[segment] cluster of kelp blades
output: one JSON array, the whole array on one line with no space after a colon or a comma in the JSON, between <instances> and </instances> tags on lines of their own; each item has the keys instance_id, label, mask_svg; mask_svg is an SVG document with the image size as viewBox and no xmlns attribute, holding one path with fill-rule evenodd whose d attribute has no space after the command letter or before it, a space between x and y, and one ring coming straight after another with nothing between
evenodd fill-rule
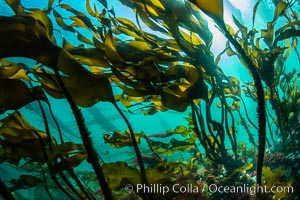
<instances>
[{"instance_id":1,"label":"cluster of kelp blades","mask_svg":"<svg viewBox=\"0 0 300 200\"><path fill-rule=\"evenodd\" d=\"M113 9L109 9L106 0L101 0L92 8L89 0L85 3L89 16L60 1L56 7L54 1L49 0L48 6L44 10L24 8L19 0L6 0L7 4L12 8L16 16L0 16L0 58L11 57L25 57L33 59L41 64L37 67L31 68L22 63L14 63L1 59L0 84L2 95L0 101L0 111L16 110L34 101L38 101L45 125L45 132L40 131L29 125L19 112L15 112L3 120L0 130L2 149L4 153L1 163L5 161L16 164L24 158L46 165L53 181L69 198L75 199L74 195L84 198L93 199L93 194L83 185L74 172L74 168L86 159L93 167L105 199L113 199L111 190L120 189L124 184L124 180L107 181L105 172L110 168L129 174L130 183L165 183L178 167L170 163L162 162L154 168L145 168L143 159L138 144L141 137L146 139L152 152L159 157L153 141L144 135L135 134L130 124L118 106L118 101L128 108L134 107L134 103L144 103L143 114L152 114L169 109L184 111L190 106L192 111L190 119L192 130L188 133L197 137L205 151L205 156L212 162L223 165L228 173L235 174L247 164L239 159L233 111L237 111L249 136L249 141L256 146L256 143L240 111L240 101L244 102L241 93L240 83L237 78L225 75L218 64L222 54L237 55L241 61L251 72L254 82L251 88L246 86L244 93L258 102L258 127L247 117L248 121L259 131L257 170L257 184L261 185L262 172L266 138L266 119L265 96L262 80L270 92L269 99L277 115L283 142L288 138L288 119L283 114L282 109L294 107L294 122L298 116L299 102L292 101L300 94L294 91L291 102L287 102L284 108L280 101L276 88L283 73L283 64L289 55L282 56L285 49L277 46L278 41L298 37L300 32L293 27L299 23L297 17L274 33L274 25L278 18L290 9L293 3L277 2L273 21L268 24L268 30L261 30L261 37L255 38L256 31L253 27L250 31L235 18L233 19L240 30L235 33L233 29L223 21L223 0L206 1L202 0L181 1L169 0L162 1L156 0L120 0L123 4L135 10L137 24L128 19L116 17ZM128 125L127 135L117 132L113 135L104 135L105 141L118 147L133 144L141 176L136 175L136 169L122 163L101 165L99 156L94 147L79 107L90 107L100 101L106 101L112 103ZM44 92L55 98L66 98L73 112L82 140L83 144L75 144L71 142L64 142L63 135L58 125L60 144L52 137L45 112L41 102L46 102L51 112L51 106ZM207 22L200 12L199 8L213 20L228 40L225 50L215 59L210 49L213 37L209 30ZM72 33L85 45L73 46L62 35L62 46L58 45L53 34L53 22L50 14L61 29ZM218 97L221 103L221 122L214 120L211 114L211 106ZM281 89L291 93L288 86L288 74L280 82ZM66 19L59 13L61 9L75 15L69 17L71 24L66 23ZM154 31L160 32L164 38L142 30L144 24ZM78 29L86 29L92 34L91 39L84 36ZM232 156L228 151L225 145L226 137L231 142ZM122 89L122 94L114 95L112 86L117 86ZM2 195L8 198L13 198L10 192L2 190ZM263 50L260 46L260 39L263 39L268 48ZM75 188L65 173L74 180L81 192ZM58 175L70 189L65 189L58 178ZM254 7L253 25L255 20L255 14L260 1ZM46 183L44 184L50 199L52 195ZM275 63L281 55L281 64L275 67ZM187 133L179 127L175 132ZM144 199L151 198L146 194L140 194ZM43 170L44 183L48 182ZM205 105L205 114L201 108L201 104ZM234 46L235 50L231 49L230 43ZM195 145L195 137L191 140ZM100 5L103 11L98 11ZM297 43L292 47L296 49Z\"/></svg>"}]
</instances>

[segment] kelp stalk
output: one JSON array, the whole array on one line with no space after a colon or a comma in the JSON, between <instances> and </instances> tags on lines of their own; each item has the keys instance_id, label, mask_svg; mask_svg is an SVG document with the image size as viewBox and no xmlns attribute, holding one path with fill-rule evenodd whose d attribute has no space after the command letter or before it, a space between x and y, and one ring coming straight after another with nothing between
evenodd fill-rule
<instances>
[{"instance_id":1,"label":"kelp stalk","mask_svg":"<svg viewBox=\"0 0 300 200\"><path fill-rule=\"evenodd\" d=\"M252 133L250 131L247 125L246 121L243 117L240 111L238 111L239 116L241 121L241 125L243 126L245 130L248 135L249 141L253 146L257 146Z\"/></svg>"},{"instance_id":2,"label":"kelp stalk","mask_svg":"<svg viewBox=\"0 0 300 200\"><path fill-rule=\"evenodd\" d=\"M74 200L76 199L63 187L62 186L58 180L55 174L55 173L52 172L52 170L50 170L50 164L49 164L47 152L45 148L42 148L42 150L43 156L45 160L50 173L50 175L52 179L59 189L71 199ZM34 131L34 133L38 138L40 142L41 146L41 147L45 147L46 145L42 139L38 132Z\"/></svg>"},{"instance_id":3,"label":"kelp stalk","mask_svg":"<svg viewBox=\"0 0 300 200\"><path fill-rule=\"evenodd\" d=\"M211 160L214 162L216 162L218 158L214 151L214 149L212 143L209 139L206 133L204 126L204 119L202 115L197 109L197 107L194 102L191 102L192 116L194 127L195 132L200 142L205 150L206 156ZM199 127L198 125L199 122ZM200 130L201 128L201 132Z\"/></svg>"},{"instance_id":4,"label":"kelp stalk","mask_svg":"<svg viewBox=\"0 0 300 200\"><path fill-rule=\"evenodd\" d=\"M45 111L42 105L41 100L38 99L37 101L41 111L44 122L45 129L46 131L48 144L50 152L52 151L53 147L53 145L51 139L51 135L49 126ZM62 171L59 174L64 181L68 186L77 196L81 196ZM50 104L48 100L45 95L45 101L47 104L49 108L53 118L55 120L53 113L52 113ZM45 184L46 190L50 198L53 199L49 190L47 186L47 184ZM61 132L59 131L60 138L62 143L64 142L62 136ZM86 193L86 190L82 190L88 198L90 195ZM44 177L43 175L44 181L46 183L45 175ZM30 81L30 86L33 87L32 83ZM75 176L70 176L73 178L78 178ZM43 147L46 145L42 144L40 145ZM74 179L77 184L79 182L75 180L77 179ZM48 161L47 157L46 156L45 159L47 159L47 163ZM70 173L71 170L67 171ZM79 184L80 189L82 189ZM58 125L57 123L57 127L59 127ZM45 149L45 153L47 152ZM52 172L50 171L50 173L54 173ZM43 141L41 140L40 140L41 142ZM65 158L60 158L63 159ZM49 170L51 170L50 168ZM54 174L53 176L55 176Z\"/></svg>"},{"instance_id":5,"label":"kelp stalk","mask_svg":"<svg viewBox=\"0 0 300 200\"><path fill-rule=\"evenodd\" d=\"M54 122L56 126L58 133L59 133L60 143L64 143L64 141L61 129L55 117L50 104L49 102L46 102L48 106L50 114L52 118L52 119Z\"/></svg>"},{"instance_id":6,"label":"kelp stalk","mask_svg":"<svg viewBox=\"0 0 300 200\"><path fill-rule=\"evenodd\" d=\"M79 129L80 134L87 153L88 157L87 161L92 164L92 165L97 177L102 190L105 198L107 200L113 199L111 191L105 179L104 174L101 167L97 153L92 144L89 131L88 131L86 126L81 112L72 98L69 92L64 85L64 84L58 70L57 66L54 67L55 75L60 86L62 91L64 94L72 110Z\"/></svg>"},{"instance_id":7,"label":"kelp stalk","mask_svg":"<svg viewBox=\"0 0 300 200\"><path fill-rule=\"evenodd\" d=\"M66 176L63 171L59 172L58 173L62 179L66 184L68 187L75 195L76 196L80 198L84 198L83 197L75 188L70 181Z\"/></svg>"},{"instance_id":8,"label":"kelp stalk","mask_svg":"<svg viewBox=\"0 0 300 200\"><path fill-rule=\"evenodd\" d=\"M47 140L50 152L52 150L52 146L51 135L49 126L44 109L43 108L40 100L37 100L39 106L42 113L43 118L44 120L44 124L47 136ZM47 184L47 180L45 174L45 172L42 167L40 167L42 171L42 175L44 183L45 190L47 193L50 199L53 200L53 196L52 196ZM39 136L40 136L39 134L35 134L38 136L41 143L41 147L45 147L42 140ZM46 161L47 162L47 154L45 149L43 149L44 154L43 154ZM31 83L30 81L30 86L33 87L32 81ZM47 166L49 166L48 163L47 164ZM47 102L48 104L48 101Z\"/></svg>"},{"instance_id":9,"label":"kelp stalk","mask_svg":"<svg viewBox=\"0 0 300 200\"><path fill-rule=\"evenodd\" d=\"M41 111L44 123L45 130L47 135L47 140L50 152L53 148L53 146L51 138L51 134L48 122L48 119L47 119L45 111L42 105L40 100L37 100L39 107ZM33 87L32 83L30 82L31 87Z\"/></svg>"},{"instance_id":10,"label":"kelp stalk","mask_svg":"<svg viewBox=\"0 0 300 200\"><path fill-rule=\"evenodd\" d=\"M227 104L223 104L225 105L225 126L226 132L231 144L233 152L235 156L235 159L238 159L237 149L237 145L236 132L234 124L235 124L234 119L234 117L231 110L229 109ZM228 113L229 113L231 118L231 122L232 132L230 131L228 119ZM224 98L225 100L225 97L221 97Z\"/></svg>"},{"instance_id":11,"label":"kelp stalk","mask_svg":"<svg viewBox=\"0 0 300 200\"><path fill-rule=\"evenodd\" d=\"M245 62L246 62L249 69L253 77L256 90L257 90L257 94L258 106L257 110L258 114L259 139L258 149L257 170L257 174L256 179L257 185L261 185L262 181L262 170L264 158L265 151L266 135L266 118L265 105L264 92L261 79L259 74L256 68L254 63L252 61L249 56L247 56L245 52L240 45L230 34L226 27L225 23L222 21L216 21L219 26L223 31L226 37L239 53Z\"/></svg>"},{"instance_id":12,"label":"kelp stalk","mask_svg":"<svg viewBox=\"0 0 300 200\"><path fill-rule=\"evenodd\" d=\"M123 113L120 109L116 103L114 103L115 108L116 108L124 120L126 124L128 127L131 138L131 141L133 145L137 159L140 169L142 182L147 185L148 184L147 181L146 173L143 161L142 156L137 143L134 132L133 131L132 127L129 122L125 115Z\"/></svg>"},{"instance_id":13,"label":"kelp stalk","mask_svg":"<svg viewBox=\"0 0 300 200\"><path fill-rule=\"evenodd\" d=\"M90 199L92 200L96 199L94 197L86 187L84 187L84 186L77 176L76 175L73 169L69 170L68 171L69 175L71 176L76 183L80 189L81 193L82 191L83 193L86 197L86 198L90 200Z\"/></svg>"},{"instance_id":14,"label":"kelp stalk","mask_svg":"<svg viewBox=\"0 0 300 200\"><path fill-rule=\"evenodd\" d=\"M275 88L272 84L270 87L269 85L270 95L270 102L274 111L275 111L277 117L279 129L280 131L283 145L287 145L286 144L287 133L290 133L291 131L288 125L288 116L283 111L282 104L279 99L278 94L277 92L276 94Z\"/></svg>"},{"instance_id":15,"label":"kelp stalk","mask_svg":"<svg viewBox=\"0 0 300 200\"><path fill-rule=\"evenodd\" d=\"M257 184L261 186L262 172L263 162L264 158L266 138L266 119L265 106L264 91L262 86L262 82L259 74L254 63L252 61L249 56L247 56L245 52L241 46L238 41L233 38L227 29L227 28L223 19L223 0L214 0L209 2L205 1L197 0L188 0L193 3L204 12L213 19L214 19L216 23L223 32L224 35L235 48L239 53L247 65L249 69L252 74L257 92L258 104L258 108L259 142L258 148L257 173Z\"/></svg>"},{"instance_id":16,"label":"kelp stalk","mask_svg":"<svg viewBox=\"0 0 300 200\"><path fill-rule=\"evenodd\" d=\"M241 100L242 101L245 113L246 116L250 124L256 129L258 129L258 127L253 123L248 114L248 113L245 102L244 101L242 97L239 97Z\"/></svg>"},{"instance_id":17,"label":"kelp stalk","mask_svg":"<svg viewBox=\"0 0 300 200\"><path fill-rule=\"evenodd\" d=\"M158 152L154 149L153 148L151 144L151 141L147 135L144 135L144 139L145 139L152 153L152 155L153 155L159 159L159 160L163 160L163 157L162 159Z\"/></svg>"},{"instance_id":18,"label":"kelp stalk","mask_svg":"<svg viewBox=\"0 0 300 200\"><path fill-rule=\"evenodd\" d=\"M54 200L54 199L49 189L46 176L46 173L41 164L40 167L42 173L41 173L43 178L44 186L45 190L48 195L50 199L50 200Z\"/></svg>"}]
</instances>

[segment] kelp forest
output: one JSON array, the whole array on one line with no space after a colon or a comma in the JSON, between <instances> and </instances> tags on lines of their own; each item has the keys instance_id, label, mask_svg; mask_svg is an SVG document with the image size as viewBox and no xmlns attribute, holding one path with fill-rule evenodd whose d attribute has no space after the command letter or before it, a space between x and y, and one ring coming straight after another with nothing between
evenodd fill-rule
<instances>
[{"instance_id":1,"label":"kelp forest","mask_svg":"<svg viewBox=\"0 0 300 200\"><path fill-rule=\"evenodd\" d=\"M109 0L86 0L81 10L61 0L50 0L42 7L27 7L19 0L4 0L13 14L5 15L1 11L0 22L0 154L1 196L5 199L151 199L244 199L299 199L300 195L300 75L299 71L300 59L298 41L300 34L300 23L298 14L300 4L298 0L269 0L272 20L262 23L258 18L258 10L267 3L263 0L256 0L251 12L250 26L231 13L233 24L226 23L224 19L225 6L223 0L119 0L120 5L132 10L133 18L120 17ZM107 132L93 131L84 112L97 104L109 104L126 127ZM148 116L155 116L163 112L182 113L182 124L178 124L162 133L136 132L135 128L139 121L130 120L129 115L138 115L140 120ZM54 112L54 101L65 101L76 125L75 133L79 140L71 140L58 117L63 114ZM246 71L251 81L244 81L243 77L234 76L227 72L230 67L225 64L235 58L238 68ZM122 157L106 158L110 151L122 152L125 148L130 150L133 161ZM36 127L31 119L26 116L24 108L34 110L42 122L42 126ZM104 124L102 109L97 111L95 124ZM215 32L210 30L212 26L226 39L217 41ZM224 50L219 52L213 51L211 47L215 43ZM229 192L212 189L211 184L215 188L229 186ZM234 190L239 186L246 186L249 190ZM140 185L148 189L141 190ZM103 140L103 145L97 141Z\"/></svg>"}]
</instances>

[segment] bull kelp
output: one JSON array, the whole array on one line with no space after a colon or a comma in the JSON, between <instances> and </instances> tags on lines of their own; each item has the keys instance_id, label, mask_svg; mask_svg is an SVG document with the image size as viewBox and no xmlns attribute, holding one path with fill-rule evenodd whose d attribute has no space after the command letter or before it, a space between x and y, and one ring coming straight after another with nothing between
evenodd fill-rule
<instances>
[{"instance_id":1,"label":"bull kelp","mask_svg":"<svg viewBox=\"0 0 300 200\"><path fill-rule=\"evenodd\" d=\"M298 14L300 2L296 0L260 0L252 4L250 24L243 21L243 14L231 13L227 9L230 1L214 0L156 0L82 1L81 8L66 0L49 0L35 6L16 0L5 0L3 7L11 12L0 12L0 121L0 174L1 194L4 199L215 199L299 199L300 159L299 153L300 133L299 47L300 25ZM122 18L119 14L120 10L114 8L115 4L133 13ZM149 130L146 121L151 117L151 126L164 128L162 132ZM233 62L237 70L245 70L244 74L233 73ZM271 18L262 15L262 11L271 13ZM229 12L231 21L225 18ZM113 119L108 117L115 112Z\"/></svg>"}]
</instances>

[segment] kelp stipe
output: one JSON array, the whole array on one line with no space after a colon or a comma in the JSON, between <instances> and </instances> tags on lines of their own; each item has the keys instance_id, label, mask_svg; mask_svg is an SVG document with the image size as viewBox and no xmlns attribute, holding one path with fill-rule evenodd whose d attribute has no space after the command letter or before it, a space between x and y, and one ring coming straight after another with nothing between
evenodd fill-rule
<instances>
[{"instance_id":1,"label":"kelp stipe","mask_svg":"<svg viewBox=\"0 0 300 200\"><path fill-rule=\"evenodd\" d=\"M264 92L260 76L254 64L251 60L246 54L240 45L231 35L227 29L223 19L223 0L214 0L211 5L206 2L198 0L189 0L196 5L207 14L214 19L216 23L220 28L223 32L226 37L234 46L240 54L247 64L255 82L255 86L257 90L258 104L258 109L259 133L258 157L257 164L257 184L261 186L262 180L262 170L265 150L266 136L266 118L265 105Z\"/></svg>"},{"instance_id":2,"label":"kelp stipe","mask_svg":"<svg viewBox=\"0 0 300 200\"><path fill-rule=\"evenodd\" d=\"M196 134L201 144L205 150L206 156L211 160L214 162L217 162L215 153L213 150L213 146L207 135L204 127L203 118L203 117L200 110L199 112L198 109L194 102L191 102L192 116L193 123L195 131Z\"/></svg>"},{"instance_id":3,"label":"kelp stipe","mask_svg":"<svg viewBox=\"0 0 300 200\"><path fill-rule=\"evenodd\" d=\"M55 75L64 94L72 110L78 126L81 137L87 153L88 155L87 161L92 165L98 179L100 185L102 189L104 197L108 200L109 200L113 199L112 194L104 175L102 170L96 150L94 149L92 141L90 137L90 132L88 131L86 126L81 112L73 100L70 94L66 88L65 87L60 75L57 67L55 65L54 69Z\"/></svg>"},{"instance_id":4,"label":"kelp stipe","mask_svg":"<svg viewBox=\"0 0 300 200\"><path fill-rule=\"evenodd\" d=\"M262 171L264 158L266 141L266 117L264 92L261 79L259 74L254 64L251 60L245 53L238 42L234 39L233 38L228 31L224 22L220 20L219 25L225 33L225 35L228 39L234 46L241 55L241 56L245 61L246 62L253 77L255 85L257 92L258 106L257 110L258 114L258 123L259 139L258 150L257 171L257 184L260 185L262 184Z\"/></svg>"},{"instance_id":5,"label":"kelp stipe","mask_svg":"<svg viewBox=\"0 0 300 200\"><path fill-rule=\"evenodd\" d=\"M52 149L52 143L50 130L47 118L45 112L45 111L43 108L40 100L36 100L38 101L38 104L42 113L43 121L44 121L44 125L47 136L47 140L50 152ZM53 200L53 197L49 189L47 184L47 180L45 175L45 171L40 167L42 171L42 173L44 184L45 190L47 193L50 199ZM43 147L43 152L45 160L47 163L48 169L50 169L47 160L48 160L47 156L47 152L45 148L46 145L44 144L43 143L42 139L38 133L36 133L37 138L38 137L42 147ZM33 86L32 82L29 82L30 86L33 87ZM47 100L45 95L45 100L48 104L48 98ZM61 188L61 185L57 184L59 185L57 186ZM57 179L55 182L58 183ZM67 195L69 194L67 193L66 193ZM64 191L66 190L61 190ZM56 180L56 177L55 178Z\"/></svg>"},{"instance_id":6,"label":"kelp stipe","mask_svg":"<svg viewBox=\"0 0 300 200\"><path fill-rule=\"evenodd\" d=\"M51 117L55 124L59 135L60 141L60 143L64 143L63 135L60 127L55 116L54 115L50 102L46 101L46 103L48 107Z\"/></svg>"},{"instance_id":7,"label":"kelp stipe","mask_svg":"<svg viewBox=\"0 0 300 200\"><path fill-rule=\"evenodd\" d=\"M116 102L113 104L124 120L129 130L130 135L132 143L132 144L134 147L135 152L138 162L138 166L139 164L141 175L143 185L144 184L148 185L148 181L147 180L145 168L142 157L140 150L137 143L133 129L130 123L122 111L121 111Z\"/></svg>"},{"instance_id":8,"label":"kelp stipe","mask_svg":"<svg viewBox=\"0 0 300 200\"><path fill-rule=\"evenodd\" d=\"M48 119L47 119L45 111L40 100L38 98L37 103L38 101L38 105L41 111L44 123L45 133L46 131L47 136L47 140L49 148L49 149L51 152L53 148L53 144L51 138L52 137L51 134L48 122ZM42 96L44 97L44 101L48 104L49 104L49 102L46 96ZM33 87L33 86L32 82L29 82L30 86Z\"/></svg>"},{"instance_id":9,"label":"kelp stipe","mask_svg":"<svg viewBox=\"0 0 300 200\"><path fill-rule=\"evenodd\" d=\"M52 144L51 135L47 117L46 116L45 111L43 107L40 99L37 99L38 104L41 111L44 123L45 128L47 135L47 139L50 153L52 153L54 144ZM80 189L80 190L84 195L85 193L85 197L89 199L93 199L93 197L90 193L82 184L76 175L73 169L66 170L70 176L75 182ZM40 98L46 103L49 109L50 114L54 121L57 127L59 134L60 140L60 144L64 143L62 133L54 115L53 114L50 102L44 93L40 93L42 94L39 94ZM83 197L75 188L63 172L58 173L62 179L70 189L70 190L74 192L75 195L81 198L83 198ZM50 198L50 199L54 199L53 198L49 190L44 172L45 171L41 168L43 175L43 179L45 183L44 187ZM53 174L52 176L56 179L56 175L54 174L53 173L52 168L48 167L51 174ZM47 153L46 149L45 151L44 149L45 160L48 162ZM46 146L43 144L43 142L38 134L36 134L40 139L41 145L42 147ZM70 197L70 193L66 193L65 189L61 190L63 191ZM63 161L66 159L62 156L60 159ZM33 86L31 80L29 83L32 88ZM59 183L59 181L55 180L56 183ZM57 164L56 160L55 162L54 160L55 164ZM58 187L62 187L60 184ZM65 157L68 158L68 156Z\"/></svg>"},{"instance_id":10,"label":"kelp stipe","mask_svg":"<svg viewBox=\"0 0 300 200\"><path fill-rule=\"evenodd\" d=\"M55 173L51 170L50 164L48 160L48 156L47 152L45 148L46 144L45 146L44 142L39 134L35 131L34 132L37 137L38 137L39 141L42 146L42 153L45 160L48 168L49 170L50 175L52 179L59 189L70 198L70 199L75 200L75 199L72 194L67 191L61 184L58 180ZM50 192L49 195L50 193L50 197L52 196Z\"/></svg>"},{"instance_id":11,"label":"kelp stipe","mask_svg":"<svg viewBox=\"0 0 300 200\"><path fill-rule=\"evenodd\" d=\"M85 187L79 178L78 178L73 169L69 170L68 171L68 172L71 178L73 178L75 182L79 188L81 192L85 195L84 198L86 198L90 200L95 200L95 198L93 194ZM77 196L81 196L83 195L79 195Z\"/></svg>"},{"instance_id":12,"label":"kelp stipe","mask_svg":"<svg viewBox=\"0 0 300 200\"><path fill-rule=\"evenodd\" d=\"M42 175L43 181L45 185L44 185L46 193L47 193L50 199L50 200L54 200L54 199L49 189L47 180L46 176L46 172L45 171L42 167L42 165L40 165L40 167Z\"/></svg>"},{"instance_id":13,"label":"kelp stipe","mask_svg":"<svg viewBox=\"0 0 300 200\"><path fill-rule=\"evenodd\" d=\"M138 164L140 168L142 183L148 185L145 168L140 150L137 143L133 129L130 123L126 117L117 104L117 103L114 99L110 101L117 110L125 122L129 130L130 135L132 144L134 148L135 153L137 158ZM109 30L106 36L104 44L105 44L110 47L108 51L111 51L114 55L114 59L119 58L121 61L121 58L117 50L110 44L114 44L111 28L109 28ZM112 63L111 66L110 64L111 69L115 74L120 73Z\"/></svg>"},{"instance_id":14,"label":"kelp stipe","mask_svg":"<svg viewBox=\"0 0 300 200\"><path fill-rule=\"evenodd\" d=\"M240 111L237 113L239 113L240 121L241 119L241 124L244 128L246 132L248 135L249 142L254 146L258 146L257 145L254 138L252 133L250 131L249 127L247 125L246 121L242 115Z\"/></svg>"},{"instance_id":15,"label":"kelp stipe","mask_svg":"<svg viewBox=\"0 0 300 200\"><path fill-rule=\"evenodd\" d=\"M241 96L240 98L243 104L245 114L246 114L247 119L252 126L253 127L257 130L258 130L258 128L250 118L248 114L248 111L247 111L245 102L243 98Z\"/></svg>"}]
</instances>

